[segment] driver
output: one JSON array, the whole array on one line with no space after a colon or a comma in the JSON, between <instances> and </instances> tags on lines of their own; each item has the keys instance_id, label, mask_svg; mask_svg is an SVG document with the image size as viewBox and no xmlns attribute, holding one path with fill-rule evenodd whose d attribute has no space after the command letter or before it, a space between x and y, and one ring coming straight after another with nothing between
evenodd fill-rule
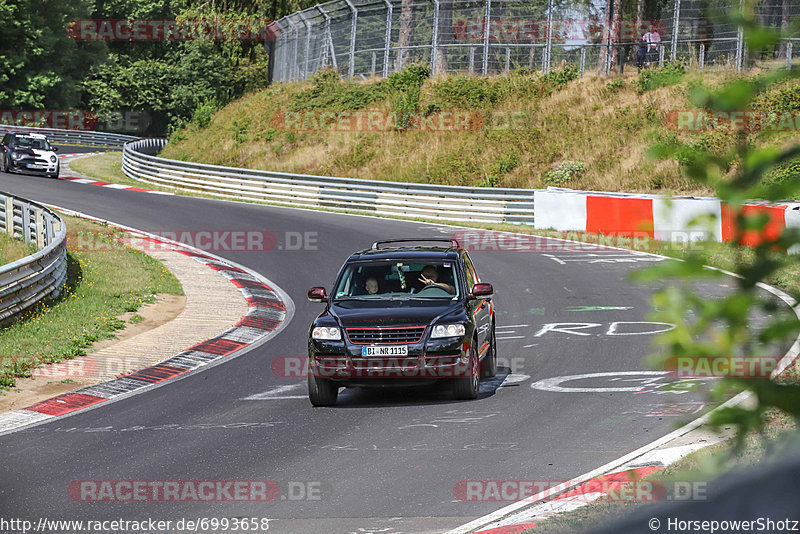
<instances>
[{"instance_id":1,"label":"driver","mask_svg":"<svg viewBox=\"0 0 800 534\"><path fill-rule=\"evenodd\" d=\"M455 294L455 287L443 282L438 282L439 274L437 268L432 265L428 265L423 268L421 275L418 280L425 285L419 290L421 291L430 286L437 286L445 290L450 294Z\"/></svg>"}]
</instances>

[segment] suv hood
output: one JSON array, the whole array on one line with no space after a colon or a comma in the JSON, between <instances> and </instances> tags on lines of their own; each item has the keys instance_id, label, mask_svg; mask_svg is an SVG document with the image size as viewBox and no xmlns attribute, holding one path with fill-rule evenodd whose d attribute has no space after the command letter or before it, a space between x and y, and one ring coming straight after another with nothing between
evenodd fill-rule
<instances>
[{"instance_id":1,"label":"suv hood","mask_svg":"<svg viewBox=\"0 0 800 534\"><path fill-rule=\"evenodd\" d=\"M404 300L349 300L333 302L330 307L330 313L338 318L340 324L345 327L405 326L429 324L437 317L448 314L457 313L463 307L458 301L444 300L402 299Z\"/></svg>"}]
</instances>

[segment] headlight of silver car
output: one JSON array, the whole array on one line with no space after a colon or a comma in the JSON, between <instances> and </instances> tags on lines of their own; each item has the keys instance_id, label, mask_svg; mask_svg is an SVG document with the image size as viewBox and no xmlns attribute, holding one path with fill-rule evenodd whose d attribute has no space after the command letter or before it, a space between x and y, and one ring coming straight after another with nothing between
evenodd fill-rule
<instances>
[{"instance_id":1,"label":"headlight of silver car","mask_svg":"<svg viewBox=\"0 0 800 534\"><path fill-rule=\"evenodd\" d=\"M50 157L50 161L53 163L54 163L58 160L57 159L55 155L51 155Z\"/></svg>"},{"instance_id":2,"label":"headlight of silver car","mask_svg":"<svg viewBox=\"0 0 800 534\"><path fill-rule=\"evenodd\" d=\"M335 327L315 327L312 331L312 338L316 340L341 340L341 332L339 328Z\"/></svg>"},{"instance_id":3,"label":"headlight of silver car","mask_svg":"<svg viewBox=\"0 0 800 534\"><path fill-rule=\"evenodd\" d=\"M431 338L443 338L464 336L465 332L465 328L463 324L442 324L434 326L431 334Z\"/></svg>"}]
</instances>

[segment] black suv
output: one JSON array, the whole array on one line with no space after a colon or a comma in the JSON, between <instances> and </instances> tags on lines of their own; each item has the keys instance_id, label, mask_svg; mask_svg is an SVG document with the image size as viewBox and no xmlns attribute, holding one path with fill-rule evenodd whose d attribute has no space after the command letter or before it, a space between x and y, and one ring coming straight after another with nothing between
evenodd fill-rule
<instances>
[{"instance_id":1,"label":"black suv","mask_svg":"<svg viewBox=\"0 0 800 534\"><path fill-rule=\"evenodd\" d=\"M40 134L14 133L5 133L0 142L0 168L5 172L17 172L40 173L55 178L59 177L60 165L55 153L58 149L50 144L45 136Z\"/></svg>"},{"instance_id":2,"label":"black suv","mask_svg":"<svg viewBox=\"0 0 800 534\"><path fill-rule=\"evenodd\" d=\"M312 287L307 294L310 301L326 303L326 308L313 322L309 331L309 363L308 386L311 403L316 406L329 406L336 403L339 388L399 385L417 385L435 380L445 380L451 384L457 399L475 399L478 395L480 377L493 377L496 372L495 312L491 298L493 291L491 284L481 283L469 255L454 239L399 239L374 243L370 249L354 253L341 268L330 296L323 287ZM421 246L422 242L443 242L447 244Z\"/></svg>"}]
</instances>

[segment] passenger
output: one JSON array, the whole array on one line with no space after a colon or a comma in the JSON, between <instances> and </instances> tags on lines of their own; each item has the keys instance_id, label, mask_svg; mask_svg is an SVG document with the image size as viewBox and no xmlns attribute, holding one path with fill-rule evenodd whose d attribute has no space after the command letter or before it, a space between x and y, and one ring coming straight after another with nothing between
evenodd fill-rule
<instances>
[{"instance_id":1,"label":"passenger","mask_svg":"<svg viewBox=\"0 0 800 534\"><path fill-rule=\"evenodd\" d=\"M374 277L369 277L365 282L365 288L368 294L373 295L379 293L379 287L377 279Z\"/></svg>"},{"instance_id":2,"label":"passenger","mask_svg":"<svg viewBox=\"0 0 800 534\"><path fill-rule=\"evenodd\" d=\"M425 285L420 291L426 287L432 286L438 286L445 290L451 294L455 294L455 287L443 282L438 282L439 274L437 268L432 265L428 265L423 268L419 281Z\"/></svg>"}]
</instances>

